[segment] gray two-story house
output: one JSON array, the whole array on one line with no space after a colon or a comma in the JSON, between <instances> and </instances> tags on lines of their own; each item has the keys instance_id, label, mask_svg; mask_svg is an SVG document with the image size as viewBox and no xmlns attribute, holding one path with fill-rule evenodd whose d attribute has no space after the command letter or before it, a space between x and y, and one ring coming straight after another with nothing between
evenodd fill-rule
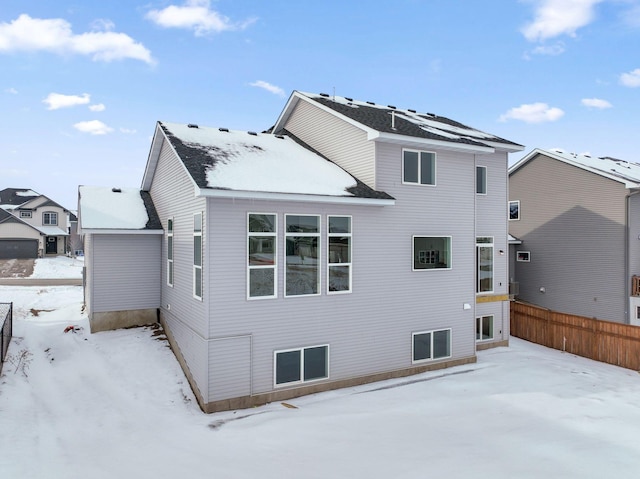
<instances>
[{"instance_id":1,"label":"gray two-story house","mask_svg":"<svg viewBox=\"0 0 640 479\"><path fill-rule=\"evenodd\" d=\"M521 150L522 146L439 116L339 97L293 92L271 131L262 133L158 122L141 187L148 195L162 227L162 241L154 256L161 269L158 315L202 408L207 412L252 405L475 361L476 348L508 344L509 326L507 231L507 153ZM154 236L143 219L122 235ZM103 252L113 255L115 251L104 236ZM119 274L127 276L126 262L119 262ZM99 251L91 251L88 241L86 262ZM116 301L111 309L114 315L122 314ZM78 220L83 228L82 196ZM89 279L94 288L110 288ZM95 298L105 292L89 292Z\"/></svg>"}]
</instances>

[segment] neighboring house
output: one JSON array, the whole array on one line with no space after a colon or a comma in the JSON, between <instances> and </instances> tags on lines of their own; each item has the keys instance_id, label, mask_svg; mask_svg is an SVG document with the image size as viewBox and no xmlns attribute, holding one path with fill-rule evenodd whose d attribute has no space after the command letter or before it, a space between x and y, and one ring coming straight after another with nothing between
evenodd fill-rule
<instances>
[{"instance_id":1,"label":"neighboring house","mask_svg":"<svg viewBox=\"0 0 640 479\"><path fill-rule=\"evenodd\" d=\"M632 277L640 273L640 165L612 158L599 158L553 150L534 149L509 169L510 218L509 231L522 242L515 249L514 278L519 284L519 299L560 312L625 323L640 324L640 297L632 294Z\"/></svg>"},{"instance_id":2,"label":"neighboring house","mask_svg":"<svg viewBox=\"0 0 640 479\"><path fill-rule=\"evenodd\" d=\"M69 232L69 211L47 197L32 190L24 189L8 188L0 191L0 246L0 258L10 259L35 258L47 255L61 255L67 253Z\"/></svg>"},{"instance_id":3,"label":"neighboring house","mask_svg":"<svg viewBox=\"0 0 640 479\"><path fill-rule=\"evenodd\" d=\"M80 234L83 235L86 252L84 262L85 304L92 332L157 323L160 301L161 245L163 231L148 193L135 188L111 188L79 186L79 200Z\"/></svg>"},{"instance_id":4,"label":"neighboring house","mask_svg":"<svg viewBox=\"0 0 640 479\"><path fill-rule=\"evenodd\" d=\"M87 295L95 302L106 295L112 298L113 283L133 271L145 270L146 283L159 285L158 316L203 410L210 412L252 405L475 361L476 348L509 344L509 312L506 202L508 153L522 150L522 146L439 116L343 98L294 92L270 133L258 133L158 122L140 190L150 194L163 230L151 256L119 262L128 265L108 282L87 267ZM86 262L115 262L132 230L123 229L104 242L113 242L122 234L122 245L103 256L85 234ZM85 232L86 194L80 189L79 228ZM87 305L90 318L95 316L94 306ZM135 284L147 288L143 279ZM135 231L142 234L140 221Z\"/></svg>"}]
</instances>

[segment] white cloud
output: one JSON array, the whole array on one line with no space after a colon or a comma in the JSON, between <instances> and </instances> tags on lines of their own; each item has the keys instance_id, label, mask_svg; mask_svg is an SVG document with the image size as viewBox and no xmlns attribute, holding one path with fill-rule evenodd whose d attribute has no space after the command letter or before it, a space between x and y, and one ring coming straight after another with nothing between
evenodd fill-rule
<instances>
[{"instance_id":1,"label":"white cloud","mask_svg":"<svg viewBox=\"0 0 640 479\"><path fill-rule=\"evenodd\" d=\"M624 86L631 87L640 87L640 67L628 73L625 73L620 76L620 81Z\"/></svg>"},{"instance_id":2,"label":"white cloud","mask_svg":"<svg viewBox=\"0 0 640 479\"><path fill-rule=\"evenodd\" d=\"M542 45L535 48L532 51L533 54L538 55L557 56L562 54L565 50L565 45L561 42L559 42L554 45Z\"/></svg>"},{"instance_id":3,"label":"white cloud","mask_svg":"<svg viewBox=\"0 0 640 479\"><path fill-rule=\"evenodd\" d=\"M286 95L283 89L277 86L271 84L261 80L250 83L250 86L261 88L269 92L277 95L283 97Z\"/></svg>"},{"instance_id":4,"label":"white cloud","mask_svg":"<svg viewBox=\"0 0 640 479\"><path fill-rule=\"evenodd\" d=\"M7 93L15 95L18 94L18 90L14 88L8 88L4 90L6 94Z\"/></svg>"},{"instance_id":5,"label":"white cloud","mask_svg":"<svg viewBox=\"0 0 640 479\"><path fill-rule=\"evenodd\" d=\"M113 128L108 127L107 125L102 122L98 120L87 121L79 122L73 125L76 129L84 133L88 133L92 135L104 135L112 132Z\"/></svg>"},{"instance_id":6,"label":"white cloud","mask_svg":"<svg viewBox=\"0 0 640 479\"><path fill-rule=\"evenodd\" d=\"M536 8L535 17L533 21L523 27L521 31L527 40L532 41L541 41L562 35L575 36L576 30L587 25L592 22L595 16L595 6L604 0L535 0Z\"/></svg>"},{"instance_id":7,"label":"white cloud","mask_svg":"<svg viewBox=\"0 0 640 479\"><path fill-rule=\"evenodd\" d=\"M140 43L135 42L132 38L125 34L108 31L97 31L78 34L74 34L69 23L63 19L42 19L32 18L28 15L22 14L17 19L7 23L0 23L0 52L39 51L45 51L57 54L77 54L89 56L95 61L107 61L119 60L128 58L142 61L151 64L155 63L149 50Z\"/></svg>"},{"instance_id":8,"label":"white cloud","mask_svg":"<svg viewBox=\"0 0 640 479\"><path fill-rule=\"evenodd\" d=\"M611 108L612 104L609 102L605 100L594 98L586 98L581 100L581 103L585 106L592 108L603 109Z\"/></svg>"},{"instance_id":9,"label":"white cloud","mask_svg":"<svg viewBox=\"0 0 640 479\"><path fill-rule=\"evenodd\" d=\"M88 107L90 111L96 112L100 112L105 110L106 108L107 107L103 104L93 104Z\"/></svg>"},{"instance_id":10,"label":"white cloud","mask_svg":"<svg viewBox=\"0 0 640 479\"><path fill-rule=\"evenodd\" d=\"M90 101L90 95L86 93L82 94L82 96L74 95L67 95L56 93L50 93L42 102L48 105L47 110L54 110L62 108L72 107L77 105L88 104Z\"/></svg>"},{"instance_id":11,"label":"white cloud","mask_svg":"<svg viewBox=\"0 0 640 479\"><path fill-rule=\"evenodd\" d=\"M564 111L556 107L550 107L546 103L538 102L539 103L525 104L511 109L506 113L500 116L499 121L518 120L528 123L539 123L556 121L564 115Z\"/></svg>"},{"instance_id":12,"label":"white cloud","mask_svg":"<svg viewBox=\"0 0 640 479\"><path fill-rule=\"evenodd\" d=\"M119 128L120 132L124 134L133 134L137 133L137 130L133 129Z\"/></svg>"},{"instance_id":13,"label":"white cloud","mask_svg":"<svg viewBox=\"0 0 640 479\"><path fill-rule=\"evenodd\" d=\"M181 6L171 5L161 10L150 10L145 17L158 25L167 28L180 28L193 30L198 37L212 33L219 33L224 31L241 30L247 27L256 21L255 17L235 24L229 18L210 8L210 0L188 0Z\"/></svg>"}]
</instances>

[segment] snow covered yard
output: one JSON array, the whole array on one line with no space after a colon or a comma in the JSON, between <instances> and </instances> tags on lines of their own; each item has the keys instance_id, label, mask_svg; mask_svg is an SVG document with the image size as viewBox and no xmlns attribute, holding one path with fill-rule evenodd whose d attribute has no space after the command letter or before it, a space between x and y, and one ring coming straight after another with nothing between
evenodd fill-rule
<instances>
[{"instance_id":1,"label":"snow covered yard","mask_svg":"<svg viewBox=\"0 0 640 479\"><path fill-rule=\"evenodd\" d=\"M14 337L0 382L0 477L24 478L203 477L238 478L425 478L569 478L636 477L640 468L640 374L512 339L512 347L479 352L478 363L385 382L314 395L288 401L295 408L276 403L257 408L206 415L201 413L177 362L158 329L144 328L89 334L87 317L81 312L82 288L77 286L35 287L0 286L0 302L15 302Z\"/></svg>"}]
</instances>

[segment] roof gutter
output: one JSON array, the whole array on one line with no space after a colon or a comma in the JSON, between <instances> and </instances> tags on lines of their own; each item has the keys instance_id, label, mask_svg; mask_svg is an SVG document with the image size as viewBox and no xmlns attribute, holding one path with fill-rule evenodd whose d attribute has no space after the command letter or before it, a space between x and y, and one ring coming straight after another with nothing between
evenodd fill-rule
<instances>
[{"instance_id":1,"label":"roof gutter","mask_svg":"<svg viewBox=\"0 0 640 479\"><path fill-rule=\"evenodd\" d=\"M368 132L367 139L371 141L376 141L390 143L401 143L406 145L410 143L422 146L429 146L440 149L467 153L484 154L495 153L495 148L490 146L474 145L463 143L450 142L418 137L382 132L372 130Z\"/></svg>"}]
</instances>

